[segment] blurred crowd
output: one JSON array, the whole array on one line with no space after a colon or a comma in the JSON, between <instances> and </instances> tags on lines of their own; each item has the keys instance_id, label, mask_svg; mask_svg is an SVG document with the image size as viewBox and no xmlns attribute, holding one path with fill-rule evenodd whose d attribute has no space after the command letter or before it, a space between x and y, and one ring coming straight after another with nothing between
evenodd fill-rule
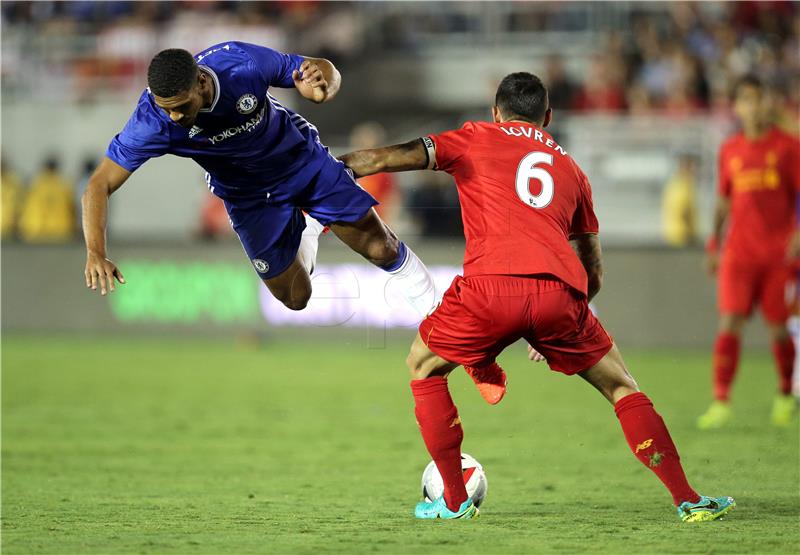
<instances>
[{"instance_id":1,"label":"blurred crowd","mask_svg":"<svg viewBox=\"0 0 800 555\"><path fill-rule=\"evenodd\" d=\"M404 3L294 1L260 2L211 1L135 2L76 1L2 2L3 33L22 29L64 49L47 54L56 62L70 62L78 87L100 77L110 86L126 82L126 77L140 74L154 52L168 43L198 49L231 37L329 57L342 65L398 51L410 56L421 55L447 37L462 36L465 41L484 41L491 18L491 39L496 45L527 33L533 43L550 31L597 37L579 65L566 63L556 54L545 61L544 73L556 108L583 111L626 111L637 114L659 111L680 115L727 106L731 81L745 73L755 73L774 89L796 113L800 91L800 10L796 1L623 3L551 2L477 3L450 2ZM3 73L6 78L26 60L25 41L5 43Z\"/></svg>"},{"instance_id":2,"label":"blurred crowd","mask_svg":"<svg viewBox=\"0 0 800 555\"><path fill-rule=\"evenodd\" d=\"M728 112L732 82L746 73L754 73L767 84L772 94L775 120L792 133L797 133L800 104L800 9L795 1L737 2L608 2L343 2L297 1L256 2L183 0L170 2L98 1L2 1L3 62L1 67L4 93L37 94L36 79L64 79L71 98L89 102L99 94L138 88L151 55L163 46L179 44L193 51L230 37L330 58L346 72L348 65L391 56L421 57L445 41L459 40L476 45L533 48L554 108L575 113L658 114L677 118ZM65 180L54 157L48 159L27 187L3 163L3 237L16 236L28 241L77 236L77 198L84 175ZM406 220L426 236L457 236L461 230L458 198L446 178L428 173L416 182L398 184L392 176L378 176L361 183L381 201L386 220ZM690 244L697 236L694 186L697 179L697 161L676 152L674 176L664 191L664 206L679 207L665 213L665 240L671 244ZM226 216L215 199L209 198L199 218L199 236L208 237L230 234ZM352 129L349 146L363 148L388 140L378 123L365 122ZM545 34L589 38L590 50L576 57L545 41ZM41 205L56 204L58 217L43 223ZM397 106L397 110L414 111L419 106ZM445 116L458 121L463 112Z\"/></svg>"},{"instance_id":3,"label":"blurred crowd","mask_svg":"<svg viewBox=\"0 0 800 555\"><path fill-rule=\"evenodd\" d=\"M731 83L744 74L752 73L760 77L795 115L800 94L800 13L796 2L729 2L715 5L711 3L669 3L669 17L632 13L629 31L609 33L603 49L592 58L583 82L572 80L558 57L551 59L547 67L546 76L556 107L577 110L626 111L637 116L657 111L673 115L684 115L702 111L728 108Z\"/></svg>"}]
</instances>

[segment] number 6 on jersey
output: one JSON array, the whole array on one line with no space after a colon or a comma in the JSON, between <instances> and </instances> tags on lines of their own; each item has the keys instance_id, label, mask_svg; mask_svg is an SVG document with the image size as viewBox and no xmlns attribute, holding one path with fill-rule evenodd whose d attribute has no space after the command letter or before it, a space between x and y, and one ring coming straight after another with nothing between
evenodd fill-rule
<instances>
[{"instance_id":1,"label":"number 6 on jersey","mask_svg":"<svg viewBox=\"0 0 800 555\"><path fill-rule=\"evenodd\" d=\"M535 166L539 163L552 166L554 157L550 154L542 152L531 152L522 159L518 167L516 177L516 191L520 199L526 204L534 208L540 209L546 207L553 200L554 192L554 182L552 177L545 169ZM532 195L530 191L530 179L536 179L540 182L542 187L541 192L537 195Z\"/></svg>"}]
</instances>

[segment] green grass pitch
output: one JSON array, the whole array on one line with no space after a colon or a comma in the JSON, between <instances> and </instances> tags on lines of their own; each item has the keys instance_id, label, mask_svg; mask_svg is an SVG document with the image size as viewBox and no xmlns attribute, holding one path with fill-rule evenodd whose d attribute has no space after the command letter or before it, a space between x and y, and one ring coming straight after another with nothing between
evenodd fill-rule
<instances>
[{"instance_id":1,"label":"green grass pitch","mask_svg":"<svg viewBox=\"0 0 800 555\"><path fill-rule=\"evenodd\" d=\"M723 521L693 525L680 524L664 487L629 453L611 406L579 378L568 378L528 362L520 344L500 357L510 376L509 394L498 407L486 406L460 369L449 381L465 427L464 450L480 460L488 473L489 491L480 520L460 522L416 521L412 516L422 470L429 459L416 428L404 362L406 343L392 343L382 349L367 349L362 342L275 342L258 348L236 347L234 341L5 337L2 355L2 548L4 554L69 553L203 554L286 553L407 553L411 554L524 553L790 553L799 549L798 426L778 431L767 423L776 377L767 353L745 353L735 393L736 422L729 430L702 434L693 428L694 419L708 402L709 353L623 351L630 369L670 426L692 484L702 493L734 496L740 506Z\"/></svg>"}]
</instances>

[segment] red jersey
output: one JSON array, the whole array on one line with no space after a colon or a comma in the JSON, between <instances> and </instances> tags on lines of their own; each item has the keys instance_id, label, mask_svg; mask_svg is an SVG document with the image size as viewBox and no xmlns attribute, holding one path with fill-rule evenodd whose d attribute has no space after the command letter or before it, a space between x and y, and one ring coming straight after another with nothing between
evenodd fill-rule
<instances>
[{"instance_id":1,"label":"red jersey","mask_svg":"<svg viewBox=\"0 0 800 555\"><path fill-rule=\"evenodd\" d=\"M430 136L434 143L436 168L451 174L455 179L460 200L466 241L464 264L464 277L489 274L512 275L551 274L582 293L587 293L587 275L580 261L568 242L572 234L598 233L598 222L594 213L589 182L575 162L547 133L531 124L520 122L491 123L485 122L467 122L461 129Z\"/></svg>"},{"instance_id":2,"label":"red jersey","mask_svg":"<svg viewBox=\"0 0 800 555\"><path fill-rule=\"evenodd\" d=\"M749 141L742 132L735 134L722 145L719 157L719 195L730 199L731 207L728 229L723 248L727 256L758 261L783 260L788 242L795 225L795 216L797 193L800 188L800 144L796 138L776 128L772 128L759 139Z\"/></svg>"}]
</instances>

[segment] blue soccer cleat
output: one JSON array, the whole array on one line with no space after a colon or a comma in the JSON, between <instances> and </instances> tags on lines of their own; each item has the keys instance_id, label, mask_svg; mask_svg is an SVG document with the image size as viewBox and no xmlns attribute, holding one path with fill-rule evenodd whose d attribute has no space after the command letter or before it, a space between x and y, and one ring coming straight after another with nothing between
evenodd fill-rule
<instances>
[{"instance_id":1,"label":"blue soccer cleat","mask_svg":"<svg viewBox=\"0 0 800 555\"><path fill-rule=\"evenodd\" d=\"M678 515L683 522L696 522L711 521L720 518L724 516L736 507L735 500L731 497L723 497L717 498L705 496L701 496L701 499L697 503L683 502L677 508Z\"/></svg>"},{"instance_id":2,"label":"blue soccer cleat","mask_svg":"<svg viewBox=\"0 0 800 555\"><path fill-rule=\"evenodd\" d=\"M443 495L432 502L421 502L416 505L415 512L416 519L468 519L477 518L479 514L479 510L474 504L471 497L464 501L456 512L451 511L447 506Z\"/></svg>"}]
</instances>

